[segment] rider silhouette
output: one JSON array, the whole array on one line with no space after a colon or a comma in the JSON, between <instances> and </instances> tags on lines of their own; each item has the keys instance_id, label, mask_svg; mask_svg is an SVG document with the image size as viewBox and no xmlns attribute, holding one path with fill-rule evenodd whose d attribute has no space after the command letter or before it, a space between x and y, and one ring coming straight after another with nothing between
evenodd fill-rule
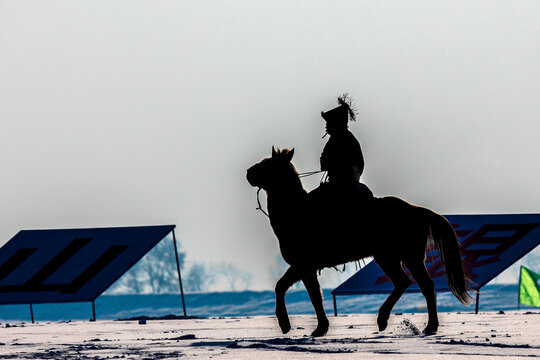
<instances>
[{"instance_id":1,"label":"rider silhouette","mask_svg":"<svg viewBox=\"0 0 540 360\"><path fill-rule=\"evenodd\" d=\"M327 180L309 194L312 202L312 207L320 218L322 223L338 225L348 221L357 221L361 218L366 219L371 209L371 201L374 197L370 189L359 181L364 169L364 160L360 144L353 134L348 130L348 120L355 121L355 113L352 107L350 98L345 94L337 98L339 106L320 114L326 123L326 132L330 137L323 150L320 159L321 170L327 171Z\"/></svg>"},{"instance_id":2,"label":"rider silhouette","mask_svg":"<svg viewBox=\"0 0 540 360\"><path fill-rule=\"evenodd\" d=\"M327 171L329 182L340 187L349 187L359 182L359 180L364 168L364 161L362 151L359 142L355 137L348 129L348 124L349 118L355 122L355 113L351 106L351 99L345 94L338 98L339 106L326 112L321 112L321 115L326 122L326 132L330 137L322 152L320 159L321 170Z\"/></svg>"}]
</instances>

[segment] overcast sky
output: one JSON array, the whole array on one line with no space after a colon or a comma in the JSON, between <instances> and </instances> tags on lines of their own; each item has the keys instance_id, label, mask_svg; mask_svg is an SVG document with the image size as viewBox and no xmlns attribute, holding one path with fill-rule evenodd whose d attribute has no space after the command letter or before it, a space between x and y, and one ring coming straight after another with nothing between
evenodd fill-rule
<instances>
[{"instance_id":1,"label":"overcast sky","mask_svg":"<svg viewBox=\"0 0 540 360\"><path fill-rule=\"evenodd\" d=\"M245 180L245 169L270 154L271 145L296 148L294 163L300 171L318 170L318 158L326 140L320 111L334 107L337 95L348 91L359 110L358 121L349 126L362 144L366 165L363 180L377 196L394 195L444 214L540 212L540 143L540 2L536 1L196 1L42 1L0 0L0 245L22 229L177 224L177 235L190 262L230 262L253 274L252 284L255 289L273 288L272 270L278 254L277 244L266 218L256 211L255 191ZM304 182L308 189L314 189L319 179Z\"/></svg>"}]
</instances>

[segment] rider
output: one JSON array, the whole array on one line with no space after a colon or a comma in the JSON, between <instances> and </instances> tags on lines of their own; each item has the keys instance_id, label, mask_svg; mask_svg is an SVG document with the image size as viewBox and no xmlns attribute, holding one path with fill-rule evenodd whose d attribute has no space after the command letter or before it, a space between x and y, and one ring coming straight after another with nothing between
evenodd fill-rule
<instances>
[{"instance_id":1,"label":"rider","mask_svg":"<svg viewBox=\"0 0 540 360\"><path fill-rule=\"evenodd\" d=\"M355 113L351 105L351 99L345 94L338 98L339 107L320 113L326 124L326 132L330 137L323 150L320 159L321 171L327 171L326 181L321 183L319 187L310 192L308 197L309 201L308 205L311 213L317 220L314 224L315 231L326 232L326 237L347 237L349 228L341 226L349 221L361 226L370 219L371 213L374 209L372 205L373 194L366 185L359 182L364 169L364 161L362 151L359 142L348 129L348 119L355 120Z\"/></svg>"},{"instance_id":2,"label":"rider","mask_svg":"<svg viewBox=\"0 0 540 360\"><path fill-rule=\"evenodd\" d=\"M355 137L348 129L348 124L349 118L355 122L355 115L354 111L351 107L351 99L345 94L338 98L339 106L326 112L321 112L321 116L326 122L326 132L330 137L322 152L320 159L321 170L327 171L329 183L337 186L340 188L356 186L364 169L364 161L362 151L359 142Z\"/></svg>"},{"instance_id":3,"label":"rider","mask_svg":"<svg viewBox=\"0 0 540 360\"><path fill-rule=\"evenodd\" d=\"M366 196L370 198L374 196L367 186L359 182L362 173L364 169L364 161L362 151L359 142L355 137L348 129L348 120L355 121L355 112L351 106L352 100L345 94L337 98L339 106L326 112L320 112L326 123L326 133L331 136L324 148L320 158L321 170L328 172L328 183L337 190L343 190L352 195L355 194Z\"/></svg>"},{"instance_id":4,"label":"rider","mask_svg":"<svg viewBox=\"0 0 540 360\"><path fill-rule=\"evenodd\" d=\"M359 142L348 129L348 120L355 121L355 113L351 105L351 99L345 94L338 98L338 107L320 114L326 123L326 132L330 137L323 150L320 159L321 171L327 171L327 181L311 192L310 198L315 202L313 207L320 210L324 209L329 211L322 211L322 220L331 223L335 220L340 221L345 219L346 214L356 215L360 211L365 214L368 209L367 202L374 196L367 186L359 182L362 173L364 169L364 161L362 152ZM333 211L340 209L344 211Z\"/></svg>"}]
</instances>

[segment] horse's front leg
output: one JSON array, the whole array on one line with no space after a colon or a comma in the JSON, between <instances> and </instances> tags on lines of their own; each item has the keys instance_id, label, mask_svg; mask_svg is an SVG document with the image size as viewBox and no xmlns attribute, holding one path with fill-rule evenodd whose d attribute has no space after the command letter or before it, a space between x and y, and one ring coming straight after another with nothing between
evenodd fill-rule
<instances>
[{"instance_id":1,"label":"horse's front leg","mask_svg":"<svg viewBox=\"0 0 540 360\"><path fill-rule=\"evenodd\" d=\"M278 320L279 325L284 335L290 331L291 327L286 307L285 300L285 295L288 289L295 283L301 279L300 272L292 265L278 281L276 285L275 291L276 297L276 311L275 313Z\"/></svg>"},{"instance_id":2,"label":"horse's front leg","mask_svg":"<svg viewBox=\"0 0 540 360\"><path fill-rule=\"evenodd\" d=\"M316 329L312 332L311 336L317 337L326 335L329 327L329 322L324 309L323 299L321 291L316 272L313 272L306 276L302 279L310 298L311 302L315 309L318 322Z\"/></svg>"}]
</instances>

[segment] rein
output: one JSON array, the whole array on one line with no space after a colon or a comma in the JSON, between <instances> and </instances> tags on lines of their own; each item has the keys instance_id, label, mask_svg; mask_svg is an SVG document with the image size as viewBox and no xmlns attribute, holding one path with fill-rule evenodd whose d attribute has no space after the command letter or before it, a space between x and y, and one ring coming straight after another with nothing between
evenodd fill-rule
<instances>
[{"instance_id":1,"label":"rein","mask_svg":"<svg viewBox=\"0 0 540 360\"><path fill-rule=\"evenodd\" d=\"M257 196L258 208L257 206L256 210L260 210L261 212L269 218L269 216L267 212L262 208L259 197L259 194L262 189L262 188L259 187L257 191Z\"/></svg>"},{"instance_id":2,"label":"rein","mask_svg":"<svg viewBox=\"0 0 540 360\"><path fill-rule=\"evenodd\" d=\"M314 171L302 173L300 173L297 175L301 178L308 177L325 171L322 170L320 171Z\"/></svg>"}]
</instances>

